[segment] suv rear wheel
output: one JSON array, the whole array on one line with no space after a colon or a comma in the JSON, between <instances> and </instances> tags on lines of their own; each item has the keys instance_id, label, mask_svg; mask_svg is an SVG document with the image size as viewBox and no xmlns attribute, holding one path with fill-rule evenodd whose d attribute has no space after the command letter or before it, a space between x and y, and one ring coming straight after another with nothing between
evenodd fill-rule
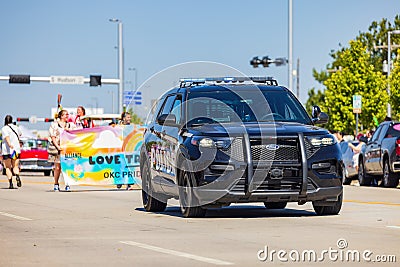
<instances>
[{"instance_id":1,"label":"suv rear wheel","mask_svg":"<svg viewBox=\"0 0 400 267\"><path fill-rule=\"evenodd\" d=\"M360 186L366 186L371 185L371 177L367 175L365 171L365 167L363 162L361 159L359 163L358 174L358 178Z\"/></svg>"},{"instance_id":2,"label":"suv rear wheel","mask_svg":"<svg viewBox=\"0 0 400 267\"><path fill-rule=\"evenodd\" d=\"M397 187L397 186L399 183L399 177L394 173L390 171L390 168L388 159L387 158L384 162L383 176L382 181L384 187L393 188Z\"/></svg>"},{"instance_id":3,"label":"suv rear wheel","mask_svg":"<svg viewBox=\"0 0 400 267\"><path fill-rule=\"evenodd\" d=\"M340 212L342 204L343 192L338 196L338 200L332 205L326 206L328 205L318 205L318 203L314 203L313 201L313 207L316 213L321 216L326 215L336 215ZM328 203L323 203L326 204Z\"/></svg>"},{"instance_id":4,"label":"suv rear wheel","mask_svg":"<svg viewBox=\"0 0 400 267\"><path fill-rule=\"evenodd\" d=\"M182 215L187 218L192 217L204 217L207 210L202 208L194 193L194 188L196 184L195 178L193 173L188 172L184 171L181 182L179 188L179 198Z\"/></svg>"},{"instance_id":5,"label":"suv rear wheel","mask_svg":"<svg viewBox=\"0 0 400 267\"><path fill-rule=\"evenodd\" d=\"M147 161L144 165L142 172L142 199L143 205L146 211L151 212L161 212L165 210L167 205L167 204L166 200L165 202L157 199L155 194L152 190L151 181L151 175L149 167Z\"/></svg>"}]
</instances>

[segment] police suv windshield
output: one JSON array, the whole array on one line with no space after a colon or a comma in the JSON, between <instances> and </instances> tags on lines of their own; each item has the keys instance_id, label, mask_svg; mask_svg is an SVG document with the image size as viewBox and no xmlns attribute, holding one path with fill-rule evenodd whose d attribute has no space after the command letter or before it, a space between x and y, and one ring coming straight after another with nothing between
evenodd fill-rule
<instances>
[{"instance_id":1,"label":"police suv windshield","mask_svg":"<svg viewBox=\"0 0 400 267\"><path fill-rule=\"evenodd\" d=\"M292 95L285 91L271 90L222 90L220 91L192 91L188 93L187 111L187 121L195 122L195 124L211 123L248 122L270 122L274 121L295 122L306 124L312 124L311 120L299 102ZM206 121L203 118L212 118Z\"/></svg>"}]
</instances>

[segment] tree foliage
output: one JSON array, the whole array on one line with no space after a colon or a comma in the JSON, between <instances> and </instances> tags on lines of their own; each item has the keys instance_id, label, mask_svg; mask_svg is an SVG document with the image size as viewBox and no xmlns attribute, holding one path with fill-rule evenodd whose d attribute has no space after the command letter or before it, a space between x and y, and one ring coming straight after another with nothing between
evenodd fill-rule
<instances>
[{"instance_id":1,"label":"tree foliage","mask_svg":"<svg viewBox=\"0 0 400 267\"><path fill-rule=\"evenodd\" d=\"M143 122L139 116L135 113L134 114L133 109L131 106L128 111L131 115L131 123L134 124L139 124L139 125L143 124Z\"/></svg>"},{"instance_id":2,"label":"tree foliage","mask_svg":"<svg viewBox=\"0 0 400 267\"><path fill-rule=\"evenodd\" d=\"M361 32L355 39L349 42L350 46L346 48L339 44L339 49L330 51L332 62L326 65L326 70L317 71L313 68L313 76L323 87L321 93L317 99L314 87L310 90L308 99L306 105L307 109L314 104L319 104L330 117L329 123L326 127L332 130L339 130L351 133L355 130L355 117L352 111L352 96L358 94L362 96L362 113L359 118L359 122L365 128L372 128L374 115L381 122L386 115L386 104L389 99L386 90L388 81L383 70L383 61L387 59L387 42L388 32L396 29L400 29L400 17L398 14L394 19L393 26L386 18L378 22L373 21L365 33ZM393 70L391 74L391 95L390 100L392 104L392 117L400 113L400 63L395 62ZM400 43L400 35L391 34L391 45ZM397 50L392 50L391 57L398 55Z\"/></svg>"},{"instance_id":3,"label":"tree foliage","mask_svg":"<svg viewBox=\"0 0 400 267\"><path fill-rule=\"evenodd\" d=\"M354 95L362 95L362 112L359 116L359 123L366 128L374 128L373 116L377 116L378 121L382 121L386 114L386 104L388 99L386 91L386 77L380 72L375 70L374 66L370 64L370 56L365 47L360 41L352 40L349 48L344 48L341 53L337 54L337 62L341 62L341 70L334 73L323 83L326 87L324 109L328 111L330 118L329 128L342 131L352 134L356 127L356 123L352 100Z\"/></svg>"},{"instance_id":4,"label":"tree foliage","mask_svg":"<svg viewBox=\"0 0 400 267\"><path fill-rule=\"evenodd\" d=\"M390 95L392 111L392 117L396 118L400 118L400 61L398 58L394 61L393 68L394 66L392 73L391 71L390 80L390 85L391 95Z\"/></svg>"}]
</instances>

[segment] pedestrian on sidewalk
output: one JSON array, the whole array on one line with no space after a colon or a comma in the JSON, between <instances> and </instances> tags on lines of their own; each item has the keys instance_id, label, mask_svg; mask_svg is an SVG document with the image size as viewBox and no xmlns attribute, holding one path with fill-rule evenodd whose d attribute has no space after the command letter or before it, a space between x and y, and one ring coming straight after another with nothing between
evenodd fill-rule
<instances>
[{"instance_id":1,"label":"pedestrian on sidewalk","mask_svg":"<svg viewBox=\"0 0 400 267\"><path fill-rule=\"evenodd\" d=\"M4 165L6 169L6 175L9 181L9 190L14 188L12 180L13 173L16 177L17 186L20 187L23 185L19 176L19 161L21 149L20 146L20 141L19 139L22 134L21 130L14 124L12 120L13 120L11 115L7 115L5 118L5 122L3 127L1 131L3 140L2 145L2 153Z\"/></svg>"}]
</instances>

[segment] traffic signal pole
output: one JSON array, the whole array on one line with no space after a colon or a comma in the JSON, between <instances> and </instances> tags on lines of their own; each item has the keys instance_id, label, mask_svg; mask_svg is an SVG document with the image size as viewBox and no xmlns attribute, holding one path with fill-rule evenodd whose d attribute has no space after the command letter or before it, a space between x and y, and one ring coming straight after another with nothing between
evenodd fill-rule
<instances>
[{"instance_id":1,"label":"traffic signal pole","mask_svg":"<svg viewBox=\"0 0 400 267\"><path fill-rule=\"evenodd\" d=\"M29 81L26 81L26 77L24 77L28 75L11 75L7 76L0 76L0 81L9 81L9 83L13 83L28 84L31 82L46 82L56 84L72 84L76 85L83 84L90 84L91 82L91 78L85 78L82 76L57 76L41 77L37 77L29 76ZM114 78L105 79L101 78L101 84L110 84L119 85L120 83L120 79L112 79ZM65 81L62 81L62 79L55 81L54 77L63 77ZM18 77L22 77L19 81ZM83 79L81 79L77 80L78 77ZM12 82L12 78L13 76L14 80ZM93 86L97 86L95 85L90 85Z\"/></svg>"}]
</instances>

